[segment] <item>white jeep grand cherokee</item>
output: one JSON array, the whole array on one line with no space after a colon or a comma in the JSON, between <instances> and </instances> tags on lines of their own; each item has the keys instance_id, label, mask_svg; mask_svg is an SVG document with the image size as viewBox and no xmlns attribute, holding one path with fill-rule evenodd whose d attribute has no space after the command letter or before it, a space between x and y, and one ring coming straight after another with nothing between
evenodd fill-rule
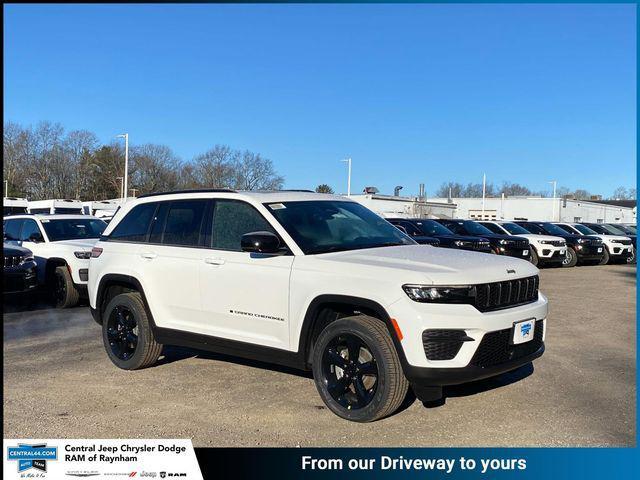
<instances>
[{"instance_id":1,"label":"white jeep grand cherokee","mask_svg":"<svg viewBox=\"0 0 640 480\"><path fill-rule=\"evenodd\" d=\"M92 315L102 326L103 341L110 360L122 369L137 369L154 365L165 344L205 349L312 370L321 398L335 414L353 421L372 421L393 413L403 402L410 384L420 400L438 399L443 385L457 384L497 375L524 365L543 354L547 300L538 290L538 269L521 259L419 245L395 227L360 204L338 196L290 191L257 193L220 190L201 190L144 196L123 206L93 249L89 272L89 293Z\"/></svg>"},{"instance_id":2,"label":"white jeep grand cherokee","mask_svg":"<svg viewBox=\"0 0 640 480\"><path fill-rule=\"evenodd\" d=\"M105 222L97 218L85 215L49 214L37 214L35 215L15 215L3 218L4 240L9 243L19 245L32 251L37 265L38 284L45 287L58 308L66 308L75 306L82 295L86 295L89 261L92 246L96 243L106 226Z\"/></svg>"}]
</instances>

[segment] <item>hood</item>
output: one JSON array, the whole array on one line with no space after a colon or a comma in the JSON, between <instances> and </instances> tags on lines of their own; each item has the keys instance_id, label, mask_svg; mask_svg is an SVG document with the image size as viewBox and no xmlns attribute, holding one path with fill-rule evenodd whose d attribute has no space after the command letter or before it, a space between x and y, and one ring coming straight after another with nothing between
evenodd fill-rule
<instances>
[{"instance_id":1,"label":"hood","mask_svg":"<svg viewBox=\"0 0 640 480\"><path fill-rule=\"evenodd\" d=\"M488 238L485 236L470 236L451 234L453 235L440 235L436 238L445 238L454 240L467 241L475 242L478 241L488 241Z\"/></svg>"},{"instance_id":2,"label":"hood","mask_svg":"<svg viewBox=\"0 0 640 480\"><path fill-rule=\"evenodd\" d=\"M612 235L598 234L593 234L588 236L600 238L604 241L611 240L630 240L631 238L627 236Z\"/></svg>"},{"instance_id":3,"label":"hood","mask_svg":"<svg viewBox=\"0 0 640 480\"><path fill-rule=\"evenodd\" d=\"M538 274L538 269L529 262L521 259L484 253L452 249L426 248L421 245L407 245L322 254L313 256L318 261L322 263L327 262L327 267L338 274L344 273L374 275L395 276L400 283L421 283L440 285L475 284L509 280L526 277ZM363 267L362 273L358 271L357 266Z\"/></svg>"},{"instance_id":4,"label":"hood","mask_svg":"<svg viewBox=\"0 0 640 480\"><path fill-rule=\"evenodd\" d=\"M561 241L565 240L564 237L536 234L519 234L518 236L529 239L531 241Z\"/></svg>"},{"instance_id":5,"label":"hood","mask_svg":"<svg viewBox=\"0 0 640 480\"><path fill-rule=\"evenodd\" d=\"M86 249L87 250L91 250L96 243L100 239L96 238L94 239L86 239L68 240L64 240L53 242L51 242L52 244L72 247L77 249L78 248Z\"/></svg>"},{"instance_id":6,"label":"hood","mask_svg":"<svg viewBox=\"0 0 640 480\"><path fill-rule=\"evenodd\" d=\"M478 237L480 237L485 238L491 240L506 240L513 241L524 240L528 240L524 237L519 235L497 234L491 233L493 234L487 234L477 235L476 239Z\"/></svg>"},{"instance_id":7,"label":"hood","mask_svg":"<svg viewBox=\"0 0 640 480\"><path fill-rule=\"evenodd\" d=\"M15 245L4 243L3 246L3 256L32 256L32 252L30 250L17 245Z\"/></svg>"}]
</instances>

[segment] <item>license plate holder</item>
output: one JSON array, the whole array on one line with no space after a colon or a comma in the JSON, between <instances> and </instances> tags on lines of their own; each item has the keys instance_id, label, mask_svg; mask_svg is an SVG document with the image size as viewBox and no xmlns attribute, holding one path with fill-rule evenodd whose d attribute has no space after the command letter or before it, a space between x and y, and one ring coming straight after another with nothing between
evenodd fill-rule
<instances>
[{"instance_id":1,"label":"license plate holder","mask_svg":"<svg viewBox=\"0 0 640 480\"><path fill-rule=\"evenodd\" d=\"M511 334L511 344L516 345L526 343L530 341L534 338L536 322L535 318L529 318L518 322L514 322Z\"/></svg>"}]
</instances>

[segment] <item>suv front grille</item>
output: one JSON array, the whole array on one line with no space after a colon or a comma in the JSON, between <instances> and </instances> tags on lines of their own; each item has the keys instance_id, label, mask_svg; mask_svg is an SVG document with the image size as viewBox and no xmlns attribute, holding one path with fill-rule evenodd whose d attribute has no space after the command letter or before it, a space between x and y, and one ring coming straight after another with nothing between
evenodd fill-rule
<instances>
[{"instance_id":1,"label":"suv front grille","mask_svg":"<svg viewBox=\"0 0 640 480\"><path fill-rule=\"evenodd\" d=\"M422 335L423 346L427 360L451 360L457 355L464 341L468 341L473 340L467 336L464 330L452 330L440 329L438 330L425 330Z\"/></svg>"},{"instance_id":2,"label":"suv front grille","mask_svg":"<svg viewBox=\"0 0 640 480\"><path fill-rule=\"evenodd\" d=\"M4 268L8 268L15 267L21 264L26 257L22 256L5 256L4 259Z\"/></svg>"},{"instance_id":3,"label":"suv front grille","mask_svg":"<svg viewBox=\"0 0 640 480\"><path fill-rule=\"evenodd\" d=\"M516 345L511 344L512 333L512 329L507 329L491 332L485 334L479 346L470 363L472 365L477 367L486 368L498 365L525 357L534 353L539 350L543 343L543 320L538 320L535 324L534 338L528 342Z\"/></svg>"},{"instance_id":4,"label":"suv front grille","mask_svg":"<svg viewBox=\"0 0 640 480\"><path fill-rule=\"evenodd\" d=\"M539 278L537 275L530 277L514 280L476 285L475 307L482 312L501 309L523 304L535 302L538 298Z\"/></svg>"},{"instance_id":5,"label":"suv front grille","mask_svg":"<svg viewBox=\"0 0 640 480\"><path fill-rule=\"evenodd\" d=\"M476 241L474 242L473 243L473 248L477 250L484 250L489 249L490 245L491 244L487 241Z\"/></svg>"},{"instance_id":6,"label":"suv front grille","mask_svg":"<svg viewBox=\"0 0 640 480\"><path fill-rule=\"evenodd\" d=\"M587 242L585 242L586 245L595 246L601 246L603 242L602 241L601 239L597 238L590 238L592 239L587 239Z\"/></svg>"},{"instance_id":7,"label":"suv front grille","mask_svg":"<svg viewBox=\"0 0 640 480\"><path fill-rule=\"evenodd\" d=\"M549 241L548 244L549 244L556 247L560 247L565 246L565 241L561 241L559 240L557 241Z\"/></svg>"},{"instance_id":8,"label":"suv front grille","mask_svg":"<svg viewBox=\"0 0 640 480\"><path fill-rule=\"evenodd\" d=\"M528 241L526 240L519 240L514 242L514 247L517 248L524 249L528 247L529 245Z\"/></svg>"}]
</instances>

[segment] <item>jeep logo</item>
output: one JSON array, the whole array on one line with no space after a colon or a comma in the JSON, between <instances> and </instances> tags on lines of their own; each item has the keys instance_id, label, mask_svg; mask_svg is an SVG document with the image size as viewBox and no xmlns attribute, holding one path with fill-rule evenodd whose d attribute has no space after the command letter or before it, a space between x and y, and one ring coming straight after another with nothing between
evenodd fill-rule
<instances>
[{"instance_id":1,"label":"jeep logo","mask_svg":"<svg viewBox=\"0 0 640 480\"><path fill-rule=\"evenodd\" d=\"M510 274L515 274L516 272L515 270L511 269L507 269L507 273Z\"/></svg>"}]
</instances>

